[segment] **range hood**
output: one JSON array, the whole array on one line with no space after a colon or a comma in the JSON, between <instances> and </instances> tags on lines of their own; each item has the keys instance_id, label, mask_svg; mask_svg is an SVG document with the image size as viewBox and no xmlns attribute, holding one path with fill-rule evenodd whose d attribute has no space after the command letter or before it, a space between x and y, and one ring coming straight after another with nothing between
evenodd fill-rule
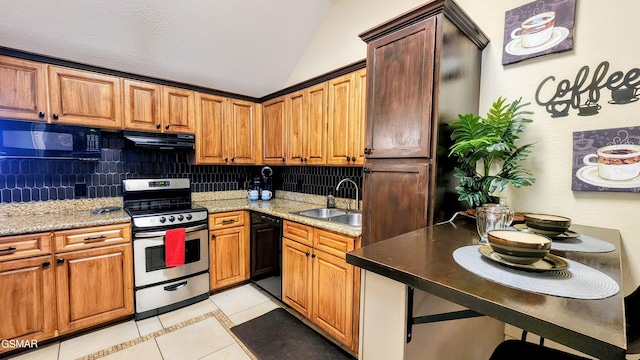
<instances>
[{"instance_id":1,"label":"range hood","mask_svg":"<svg viewBox=\"0 0 640 360\"><path fill-rule=\"evenodd\" d=\"M150 132L127 131L123 131L123 136L128 143L136 147L164 150L193 150L195 147L195 135L191 134L150 133Z\"/></svg>"}]
</instances>

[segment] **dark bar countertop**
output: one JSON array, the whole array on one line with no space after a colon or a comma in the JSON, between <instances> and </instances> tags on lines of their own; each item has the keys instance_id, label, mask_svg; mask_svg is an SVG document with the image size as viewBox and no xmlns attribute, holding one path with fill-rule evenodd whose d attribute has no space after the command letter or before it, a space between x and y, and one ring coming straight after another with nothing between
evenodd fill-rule
<instances>
[{"instance_id":1,"label":"dark bar countertop","mask_svg":"<svg viewBox=\"0 0 640 360\"><path fill-rule=\"evenodd\" d=\"M475 220L464 217L460 217L455 221L421 229L360 248L347 254L346 262L456 303L486 315L599 358L624 359L626 344L624 312L624 295L622 290L614 296L600 300L580 300L539 294L508 287L482 278L466 270L456 263L452 255L453 251L462 246L478 244L479 237L476 231ZM620 235L618 230L576 225L572 225L571 230L610 242L617 247L615 251L603 253L563 252L553 251L556 255L570 259L599 270L612 278L622 287Z\"/></svg>"}]
</instances>

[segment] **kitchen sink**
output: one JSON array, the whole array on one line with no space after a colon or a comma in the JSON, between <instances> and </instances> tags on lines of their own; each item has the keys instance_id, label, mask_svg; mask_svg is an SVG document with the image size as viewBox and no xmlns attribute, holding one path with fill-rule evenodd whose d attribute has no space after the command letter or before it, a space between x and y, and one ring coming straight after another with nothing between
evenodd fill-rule
<instances>
[{"instance_id":1,"label":"kitchen sink","mask_svg":"<svg viewBox=\"0 0 640 360\"><path fill-rule=\"evenodd\" d=\"M352 210L347 210L331 208L316 208L318 209L313 209L294 212L291 214L301 215L319 220L333 222L356 227L362 227L362 213Z\"/></svg>"},{"instance_id":2,"label":"kitchen sink","mask_svg":"<svg viewBox=\"0 0 640 360\"><path fill-rule=\"evenodd\" d=\"M301 215L320 219L324 219L332 217L346 214L346 212L338 209L330 208L317 208L319 209L314 209L297 212L297 214Z\"/></svg>"},{"instance_id":3,"label":"kitchen sink","mask_svg":"<svg viewBox=\"0 0 640 360\"><path fill-rule=\"evenodd\" d=\"M361 227L362 225L362 214L360 213L348 213L348 214L336 216L330 218L330 221L336 222L348 225Z\"/></svg>"}]
</instances>

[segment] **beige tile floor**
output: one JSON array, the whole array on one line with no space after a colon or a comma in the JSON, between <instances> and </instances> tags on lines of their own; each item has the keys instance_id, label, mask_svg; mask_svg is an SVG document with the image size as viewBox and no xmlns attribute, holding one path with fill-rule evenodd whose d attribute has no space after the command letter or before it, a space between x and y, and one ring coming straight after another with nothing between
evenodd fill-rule
<instances>
[{"instance_id":1,"label":"beige tile floor","mask_svg":"<svg viewBox=\"0 0 640 360\"><path fill-rule=\"evenodd\" d=\"M121 360L125 359L164 360L241 360L252 359L253 355L243 350L243 345L239 344L228 330L229 327L250 320L282 305L274 301L254 285L248 284L213 295L209 299L172 312L139 321L130 321L118 324L83 335L47 345L35 350L10 358L16 360L56 360L87 359Z\"/></svg>"}]
</instances>

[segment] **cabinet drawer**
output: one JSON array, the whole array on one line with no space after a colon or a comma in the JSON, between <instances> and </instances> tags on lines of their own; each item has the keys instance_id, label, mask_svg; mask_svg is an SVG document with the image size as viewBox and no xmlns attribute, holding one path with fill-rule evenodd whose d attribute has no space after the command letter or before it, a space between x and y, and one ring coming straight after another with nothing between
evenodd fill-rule
<instances>
[{"instance_id":1,"label":"cabinet drawer","mask_svg":"<svg viewBox=\"0 0 640 360\"><path fill-rule=\"evenodd\" d=\"M353 237L351 237L322 230L316 229L314 235L314 248L321 251L325 252L344 259L346 252L354 250L355 246Z\"/></svg>"},{"instance_id":2,"label":"cabinet drawer","mask_svg":"<svg viewBox=\"0 0 640 360\"><path fill-rule=\"evenodd\" d=\"M38 234L33 234L14 236L9 236L0 238L0 261L19 259L49 254L51 253L51 233L36 233Z\"/></svg>"},{"instance_id":3,"label":"cabinet drawer","mask_svg":"<svg viewBox=\"0 0 640 360\"><path fill-rule=\"evenodd\" d=\"M245 223L245 211L231 211L233 212L228 212L212 214L209 217L209 230L221 229L239 226L243 226Z\"/></svg>"},{"instance_id":4,"label":"cabinet drawer","mask_svg":"<svg viewBox=\"0 0 640 360\"><path fill-rule=\"evenodd\" d=\"M294 240L306 245L311 246L313 245L313 227L293 222L287 221L283 221L283 236L292 240Z\"/></svg>"},{"instance_id":5,"label":"cabinet drawer","mask_svg":"<svg viewBox=\"0 0 640 360\"><path fill-rule=\"evenodd\" d=\"M100 247L131 242L131 227L128 222L123 224L119 224L70 230L60 231L54 232L55 246L56 252L63 252Z\"/></svg>"}]
</instances>

